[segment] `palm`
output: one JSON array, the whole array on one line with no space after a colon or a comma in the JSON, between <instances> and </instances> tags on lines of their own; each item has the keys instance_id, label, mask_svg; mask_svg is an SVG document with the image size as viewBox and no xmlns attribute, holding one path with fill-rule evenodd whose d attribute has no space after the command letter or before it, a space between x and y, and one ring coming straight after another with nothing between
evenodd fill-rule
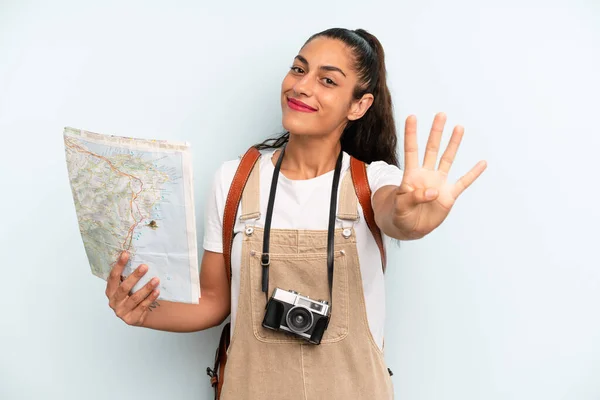
<instances>
[{"instance_id":1,"label":"palm","mask_svg":"<svg viewBox=\"0 0 600 400\"><path fill-rule=\"evenodd\" d=\"M407 118L405 132L405 169L402 182L397 191L394 219L394 225L408 237L420 237L429 233L444 221L459 195L477 179L486 168L485 160L480 162L454 184L447 181L448 173L453 162L462 138L464 130L461 126L455 127L447 148L441 157L437 170L436 165L443 130L446 119L445 114L441 113L435 117L428 141L422 166L418 166L418 151L416 135L416 119L413 115ZM424 191L428 189L434 189L438 193L431 198L425 198Z\"/></svg>"}]
</instances>

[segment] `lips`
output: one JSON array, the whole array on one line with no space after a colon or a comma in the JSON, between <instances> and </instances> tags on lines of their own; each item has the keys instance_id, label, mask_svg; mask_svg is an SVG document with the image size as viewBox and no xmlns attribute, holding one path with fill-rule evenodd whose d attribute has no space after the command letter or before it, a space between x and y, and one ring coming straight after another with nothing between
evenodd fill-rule
<instances>
[{"instance_id":1,"label":"lips","mask_svg":"<svg viewBox=\"0 0 600 400\"><path fill-rule=\"evenodd\" d=\"M289 107L295 110L305 112L314 112L318 110L298 100L292 98L288 98L288 103Z\"/></svg>"}]
</instances>

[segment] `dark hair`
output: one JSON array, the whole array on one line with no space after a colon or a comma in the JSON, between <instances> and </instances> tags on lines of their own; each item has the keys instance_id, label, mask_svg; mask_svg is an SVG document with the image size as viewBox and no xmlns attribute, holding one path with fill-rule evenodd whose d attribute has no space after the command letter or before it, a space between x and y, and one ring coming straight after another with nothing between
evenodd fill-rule
<instances>
[{"instance_id":1,"label":"dark hair","mask_svg":"<svg viewBox=\"0 0 600 400\"><path fill-rule=\"evenodd\" d=\"M398 160L396 151L397 143L396 129L394 120L391 97L386 81L386 73L384 53L383 47L377 38L363 29L351 30L340 28L333 28L313 35L306 41L305 45L316 38L323 37L340 40L350 48L355 58L354 67L359 79L358 83L353 93L353 97L357 100L367 93L373 94L374 102L362 118L355 121L349 121L344 130L341 137L341 144L343 150L358 159L367 163L380 160L398 166ZM268 139L255 146L258 150L279 148L289 141L289 131L277 137Z\"/></svg>"}]
</instances>

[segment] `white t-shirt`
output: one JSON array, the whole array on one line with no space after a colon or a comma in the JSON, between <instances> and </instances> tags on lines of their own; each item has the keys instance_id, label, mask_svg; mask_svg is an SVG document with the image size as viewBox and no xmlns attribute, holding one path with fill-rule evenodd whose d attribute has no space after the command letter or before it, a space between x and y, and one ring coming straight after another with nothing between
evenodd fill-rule
<instances>
[{"instance_id":1,"label":"white t-shirt","mask_svg":"<svg viewBox=\"0 0 600 400\"><path fill-rule=\"evenodd\" d=\"M271 229L318 230L327 230L331 188L334 170L314 178L305 180L290 180L280 173L275 200ZM384 280L379 249L365 221L362 209L358 203L360 220L354 226L369 327L376 342L382 349L383 343L385 316L385 291ZM212 192L207 202L205 216L205 232L203 246L206 251L223 253L222 232L222 223L225 204L229 189L240 160L225 162L217 171L213 180ZM236 217L232 255L231 323L234 328L239 296L242 235L238 235L246 226ZM400 185L404 173L399 168L377 160L366 167L370 187L373 194L380 188L387 185ZM263 228L274 167L272 159L274 150L267 150L260 159L260 205L261 219L253 225ZM344 152L340 184L350 167L350 156ZM350 227L352 222L337 220L336 227ZM237 216L242 214L240 205Z\"/></svg>"}]
</instances>

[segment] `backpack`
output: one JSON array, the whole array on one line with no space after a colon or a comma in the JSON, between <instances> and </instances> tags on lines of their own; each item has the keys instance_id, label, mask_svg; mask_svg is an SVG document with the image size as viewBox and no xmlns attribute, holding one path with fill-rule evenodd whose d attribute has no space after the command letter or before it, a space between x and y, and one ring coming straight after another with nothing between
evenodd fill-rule
<instances>
[{"instance_id":1,"label":"backpack","mask_svg":"<svg viewBox=\"0 0 600 400\"><path fill-rule=\"evenodd\" d=\"M227 277L231 287L231 253L236 214L240 203L243 191L252 170L262 154L255 147L251 147L243 156L237 169L230 187L225 205L223 220L223 252ZM371 203L371 193L366 170L366 164L351 156L350 163L350 170L356 194L364 214L365 220L376 242L380 252L384 271L386 264L386 258L382 235L375 222L374 214ZM207 373L210 378L211 385L214 389L215 398L219 400L224 380L224 371L227 360L227 351L230 339L230 323L227 323L223 328L217 350L215 355L214 368L207 367Z\"/></svg>"}]
</instances>

